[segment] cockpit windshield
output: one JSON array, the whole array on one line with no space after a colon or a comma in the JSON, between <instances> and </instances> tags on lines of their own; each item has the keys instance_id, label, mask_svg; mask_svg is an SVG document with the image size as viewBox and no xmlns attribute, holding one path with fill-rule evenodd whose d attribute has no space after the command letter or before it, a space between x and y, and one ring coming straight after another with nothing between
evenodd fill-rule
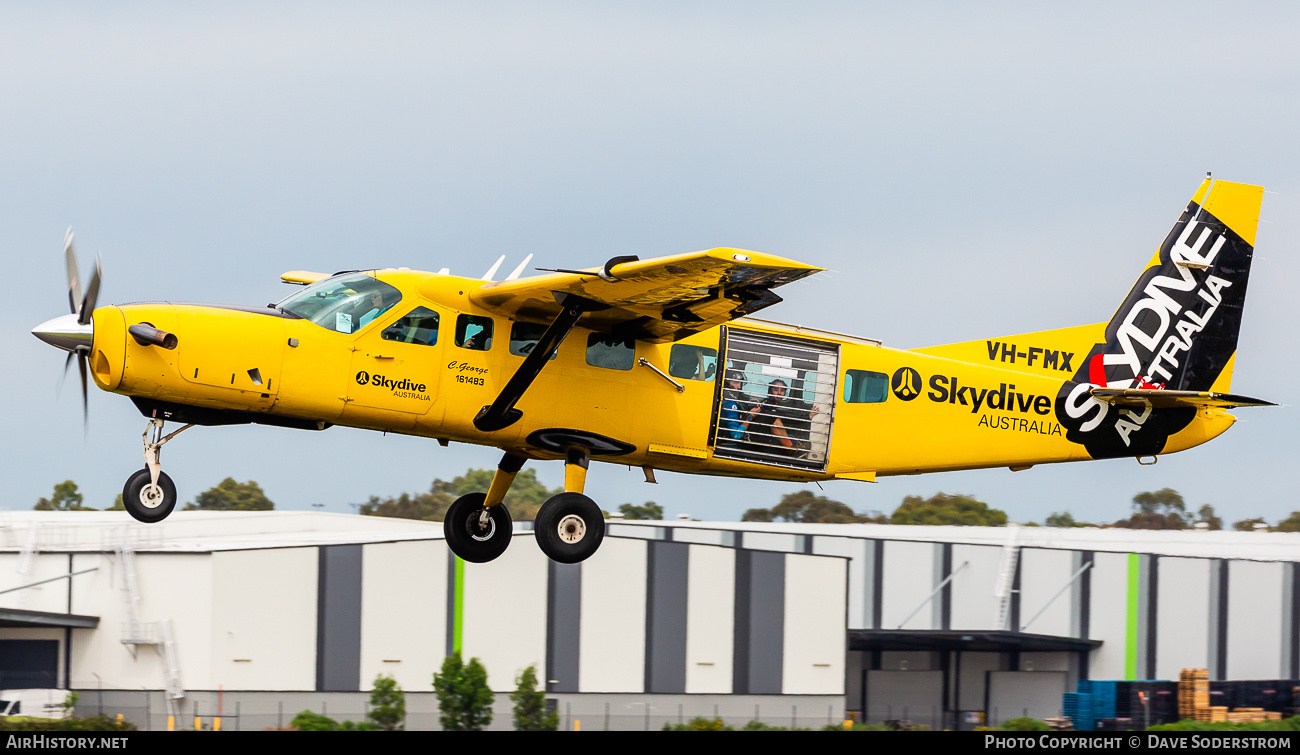
<instances>
[{"instance_id":1,"label":"cockpit windshield","mask_svg":"<svg viewBox=\"0 0 1300 755\"><path fill-rule=\"evenodd\" d=\"M399 290L367 273L355 273L323 279L286 298L277 304L279 308L331 330L345 334L355 333L398 303L402 298Z\"/></svg>"}]
</instances>

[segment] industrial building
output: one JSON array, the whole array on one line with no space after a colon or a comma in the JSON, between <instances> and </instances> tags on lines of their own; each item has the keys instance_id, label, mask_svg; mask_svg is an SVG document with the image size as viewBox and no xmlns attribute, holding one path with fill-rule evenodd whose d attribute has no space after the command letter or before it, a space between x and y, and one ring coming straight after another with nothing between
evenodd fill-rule
<instances>
[{"instance_id":1,"label":"industrial building","mask_svg":"<svg viewBox=\"0 0 1300 755\"><path fill-rule=\"evenodd\" d=\"M9 512L0 528L0 690L77 689L80 713L121 713L148 729L222 715L224 729L278 727L303 708L354 721L364 716L368 689L377 674L393 675L408 693L408 728L438 728L431 676L453 649L482 660L498 698L495 728L510 728L508 694L520 670L534 664L569 728L643 729L697 716L814 727L855 715L871 720L906 720L939 728L963 728L1022 715L1055 716L1079 679L1177 679L1181 667L1206 667L1213 679L1300 679L1300 535L1286 533L674 522L612 522L602 550L583 564L561 565L544 558L522 522L506 555L488 564L464 564L449 554L440 523L307 512L179 512L160 525L140 526L118 512Z\"/></svg>"}]
</instances>

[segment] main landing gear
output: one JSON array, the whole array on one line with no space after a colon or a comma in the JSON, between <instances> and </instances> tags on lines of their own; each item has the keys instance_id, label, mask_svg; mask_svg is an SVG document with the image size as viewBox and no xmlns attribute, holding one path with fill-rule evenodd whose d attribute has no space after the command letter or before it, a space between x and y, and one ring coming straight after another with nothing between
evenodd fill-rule
<instances>
[{"instance_id":1,"label":"main landing gear","mask_svg":"<svg viewBox=\"0 0 1300 755\"><path fill-rule=\"evenodd\" d=\"M538 545L547 556L557 562L569 564L581 562L597 552L605 533L605 522L600 508L583 493L590 454L584 446L569 446L566 451L565 491L551 498L540 507L535 520L535 534ZM444 518L444 533L451 551L464 560L477 563L489 562L504 553L511 539L511 520L502 501L525 459L507 452L500 463L487 493L468 494L455 501Z\"/></svg>"},{"instance_id":2,"label":"main landing gear","mask_svg":"<svg viewBox=\"0 0 1300 755\"><path fill-rule=\"evenodd\" d=\"M162 437L163 419L151 419L143 435L145 467L129 477L124 486L122 496L124 507L133 518L143 523L156 523L167 517L174 508L177 498L175 486L170 477L162 472L159 459L161 447L178 434L194 425L188 424Z\"/></svg>"}]
</instances>

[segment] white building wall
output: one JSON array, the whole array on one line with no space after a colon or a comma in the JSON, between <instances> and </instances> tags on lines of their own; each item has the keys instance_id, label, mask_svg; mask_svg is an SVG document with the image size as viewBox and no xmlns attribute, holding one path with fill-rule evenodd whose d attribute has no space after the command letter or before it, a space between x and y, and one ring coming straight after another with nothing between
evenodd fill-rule
<instances>
[{"instance_id":1,"label":"white building wall","mask_svg":"<svg viewBox=\"0 0 1300 755\"><path fill-rule=\"evenodd\" d=\"M1091 570L1089 639L1102 639L1103 643L1092 655L1089 666L1089 678L1104 680L1117 680L1126 678L1128 567L1129 553L1094 553L1094 565Z\"/></svg>"},{"instance_id":2,"label":"white building wall","mask_svg":"<svg viewBox=\"0 0 1300 755\"><path fill-rule=\"evenodd\" d=\"M73 571L95 567L99 570L73 578L73 613L100 617L99 627L94 631L77 630L74 636L71 682L74 687L99 687L135 689L164 687L165 675L160 646L139 646L136 658L122 642L123 626L129 619L124 580L118 559L111 553L75 554ZM215 689L211 652L213 611L211 602L212 568L209 553L175 554L137 553L135 560L140 599L138 617L143 623L171 619L183 684L188 689ZM56 559L66 568L67 554L49 554L43 558Z\"/></svg>"},{"instance_id":3,"label":"white building wall","mask_svg":"<svg viewBox=\"0 0 1300 755\"><path fill-rule=\"evenodd\" d=\"M1209 628L1211 607L1209 594L1211 568L1215 561L1208 559L1161 557L1158 561L1158 603L1157 608L1156 675L1158 679L1178 679L1182 668L1210 668L1209 649Z\"/></svg>"},{"instance_id":4,"label":"white building wall","mask_svg":"<svg viewBox=\"0 0 1300 755\"><path fill-rule=\"evenodd\" d=\"M584 563L582 570L580 630L579 687L583 692L624 693L643 692L645 687L646 600L648 545L646 541L609 538L604 541L596 555ZM539 675L545 670L539 665Z\"/></svg>"},{"instance_id":5,"label":"white building wall","mask_svg":"<svg viewBox=\"0 0 1300 755\"><path fill-rule=\"evenodd\" d=\"M687 605L686 694L728 694L732 691L734 647L735 550L728 548L693 545L690 549L689 560Z\"/></svg>"},{"instance_id":6,"label":"white building wall","mask_svg":"<svg viewBox=\"0 0 1300 755\"><path fill-rule=\"evenodd\" d=\"M952 568L954 575L951 584L951 629L997 629L998 603L994 593L1002 557L1002 549L997 547L961 545L952 546ZM963 563L969 564L961 569Z\"/></svg>"},{"instance_id":7,"label":"white building wall","mask_svg":"<svg viewBox=\"0 0 1300 755\"><path fill-rule=\"evenodd\" d=\"M790 551L795 550L798 536L793 534L757 532L747 531L743 533L743 547L752 550Z\"/></svg>"},{"instance_id":8,"label":"white building wall","mask_svg":"<svg viewBox=\"0 0 1300 755\"><path fill-rule=\"evenodd\" d=\"M1073 551L1024 548L1021 552L1021 568L1020 619L1022 626L1033 618L1033 622L1024 631L1035 634L1067 636L1071 635L1071 615L1072 611L1071 590L1067 589L1057 595L1067 584L1072 576L1074 567ZM1045 607L1043 613L1034 618Z\"/></svg>"},{"instance_id":9,"label":"white building wall","mask_svg":"<svg viewBox=\"0 0 1300 755\"><path fill-rule=\"evenodd\" d=\"M816 537L813 541L813 554L838 556L848 558L848 627L856 629L870 627L870 607L866 601L870 586L866 582L867 573L866 564L869 552L868 541L854 538L832 537Z\"/></svg>"},{"instance_id":10,"label":"white building wall","mask_svg":"<svg viewBox=\"0 0 1300 755\"><path fill-rule=\"evenodd\" d=\"M1229 565L1227 673L1229 679L1276 679L1288 677L1290 672L1282 668L1282 602L1283 564L1242 561L1231 561Z\"/></svg>"},{"instance_id":11,"label":"white building wall","mask_svg":"<svg viewBox=\"0 0 1300 755\"><path fill-rule=\"evenodd\" d=\"M882 629L896 629L921 603L935 589L935 552L939 544L896 541L886 541L882 543L884 549L882 591ZM902 629L934 629L933 612L928 605L917 612Z\"/></svg>"},{"instance_id":12,"label":"white building wall","mask_svg":"<svg viewBox=\"0 0 1300 755\"><path fill-rule=\"evenodd\" d=\"M510 548L499 558L485 564L465 563L464 580L462 657L467 661L476 656L486 667L490 687L495 691L505 692L514 691L514 677L529 665L536 665L539 680L545 677L545 661L548 560L528 535L516 534ZM602 562L600 551L588 561L595 570Z\"/></svg>"},{"instance_id":13,"label":"white building wall","mask_svg":"<svg viewBox=\"0 0 1300 755\"><path fill-rule=\"evenodd\" d=\"M843 694L846 650L846 615L843 597L847 581L846 564L844 560L789 553L786 557L785 605L782 682L783 694Z\"/></svg>"},{"instance_id":14,"label":"white building wall","mask_svg":"<svg viewBox=\"0 0 1300 755\"><path fill-rule=\"evenodd\" d=\"M39 554L33 559L31 573L27 575L21 575L17 572L21 562L20 553L0 553L0 589L6 589L68 574L68 554L58 553ZM68 609L67 579L53 582L0 595L0 607L58 613L65 613ZM21 541L24 537L24 533L20 530L17 537Z\"/></svg>"},{"instance_id":15,"label":"white building wall","mask_svg":"<svg viewBox=\"0 0 1300 755\"><path fill-rule=\"evenodd\" d=\"M433 673L441 668L446 646L448 553L444 540L428 540L363 545L360 681L362 689L369 689L378 674L391 675L406 690L426 690L431 688Z\"/></svg>"},{"instance_id":16,"label":"white building wall","mask_svg":"<svg viewBox=\"0 0 1300 755\"><path fill-rule=\"evenodd\" d=\"M211 607L208 619L212 628L210 644L212 673L208 685L200 687L186 678L186 687L212 689L219 685L228 690L314 690L316 685L316 645L319 550L315 547L218 552L211 555ZM183 676L189 670L182 665ZM177 642L185 644L183 635Z\"/></svg>"}]
</instances>

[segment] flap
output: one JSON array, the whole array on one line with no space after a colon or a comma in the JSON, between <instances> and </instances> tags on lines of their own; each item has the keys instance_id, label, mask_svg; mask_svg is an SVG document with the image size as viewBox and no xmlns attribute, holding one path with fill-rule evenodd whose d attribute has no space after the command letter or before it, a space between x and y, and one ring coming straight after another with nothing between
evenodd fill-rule
<instances>
[{"instance_id":1,"label":"flap","mask_svg":"<svg viewBox=\"0 0 1300 755\"><path fill-rule=\"evenodd\" d=\"M1262 406L1277 406L1274 403L1239 395L1192 391L1172 390L1104 388L1096 387L1091 390L1091 395L1100 400L1119 405L1140 406L1151 406L1155 408L1187 407L1204 408L1228 408Z\"/></svg>"},{"instance_id":2,"label":"flap","mask_svg":"<svg viewBox=\"0 0 1300 755\"><path fill-rule=\"evenodd\" d=\"M602 267L555 273L486 284L469 294L472 302L505 317L547 323L561 311L556 296L576 295L605 305L609 308L584 314L581 324L586 328L650 342L670 342L750 314L782 300L770 290L823 270L813 266L772 255L730 248L715 249L644 260L616 258Z\"/></svg>"},{"instance_id":3,"label":"flap","mask_svg":"<svg viewBox=\"0 0 1300 755\"><path fill-rule=\"evenodd\" d=\"M303 285L307 285L329 277L330 274L306 271L290 271L282 274L281 278L283 282L292 284Z\"/></svg>"}]
</instances>

